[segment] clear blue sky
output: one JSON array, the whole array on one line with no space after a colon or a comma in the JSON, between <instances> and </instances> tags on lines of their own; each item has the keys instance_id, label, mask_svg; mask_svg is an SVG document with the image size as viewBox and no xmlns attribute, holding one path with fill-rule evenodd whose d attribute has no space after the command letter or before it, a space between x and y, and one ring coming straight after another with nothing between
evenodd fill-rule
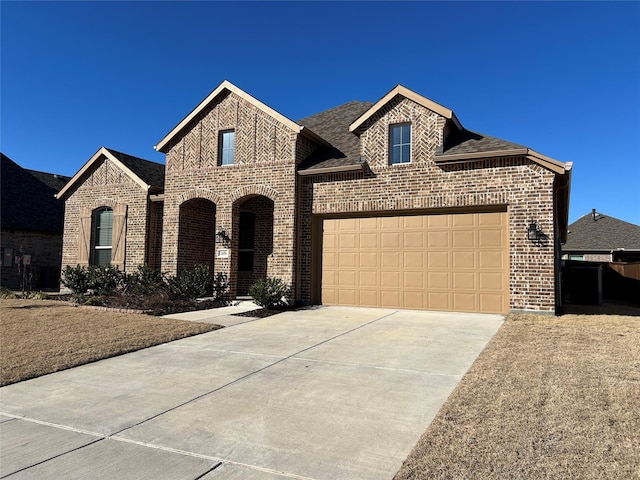
<instances>
[{"instance_id":1,"label":"clear blue sky","mask_svg":"<svg viewBox=\"0 0 640 480\"><path fill-rule=\"evenodd\" d=\"M574 162L570 222L593 209L640 225L640 2L496 3L380 2L232 2L1 2L1 112L0 149L22 167L72 176L102 145L161 163L165 158L152 147L225 78L294 121L351 100L376 101L399 83L455 111L465 128L519 143L564 162Z\"/></svg>"}]
</instances>

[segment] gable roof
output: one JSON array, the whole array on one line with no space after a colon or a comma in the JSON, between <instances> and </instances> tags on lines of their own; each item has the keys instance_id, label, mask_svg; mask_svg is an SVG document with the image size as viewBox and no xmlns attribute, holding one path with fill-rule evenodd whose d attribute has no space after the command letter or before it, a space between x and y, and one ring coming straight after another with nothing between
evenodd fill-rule
<instances>
[{"instance_id":1,"label":"gable roof","mask_svg":"<svg viewBox=\"0 0 640 480\"><path fill-rule=\"evenodd\" d=\"M54 233L62 233L64 221L64 204L56 199L55 195L60 185L64 185L70 177L24 169L5 155L0 153L1 160L0 171L0 226L2 230L21 230Z\"/></svg>"},{"instance_id":2,"label":"gable roof","mask_svg":"<svg viewBox=\"0 0 640 480\"><path fill-rule=\"evenodd\" d=\"M562 251L604 251L608 252L620 249L640 251L640 226L593 211L568 226L567 241L562 247Z\"/></svg>"},{"instance_id":3,"label":"gable roof","mask_svg":"<svg viewBox=\"0 0 640 480\"><path fill-rule=\"evenodd\" d=\"M301 133L318 143L326 145L326 141L311 131L294 122L265 104L250 95L226 80L225 80L203 100L175 127L153 148L166 154L166 148L169 143L186 128L191 121L195 119L198 115L221 95L227 92L233 93L286 126L296 133Z\"/></svg>"},{"instance_id":4,"label":"gable roof","mask_svg":"<svg viewBox=\"0 0 640 480\"><path fill-rule=\"evenodd\" d=\"M85 175L99 162L106 158L115 164L122 170L136 183L143 189L148 191L150 190L161 191L164 187L164 179L165 165L136 157L103 147L101 147L70 180L59 192L56 196L59 200L65 198L77 184L84 180Z\"/></svg>"},{"instance_id":5,"label":"gable roof","mask_svg":"<svg viewBox=\"0 0 640 480\"><path fill-rule=\"evenodd\" d=\"M423 96L416 93L401 85L397 85L388 93L349 125L349 132L355 132L370 118L394 98L399 95L409 99L438 114L453 122L458 129L462 130L463 128L452 110L437 103Z\"/></svg>"}]
</instances>

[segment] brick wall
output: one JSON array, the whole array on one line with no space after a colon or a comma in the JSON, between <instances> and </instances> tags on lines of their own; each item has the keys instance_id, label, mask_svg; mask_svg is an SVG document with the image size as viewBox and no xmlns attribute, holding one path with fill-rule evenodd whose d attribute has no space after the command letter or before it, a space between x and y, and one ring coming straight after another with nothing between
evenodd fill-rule
<instances>
[{"instance_id":1,"label":"brick wall","mask_svg":"<svg viewBox=\"0 0 640 480\"><path fill-rule=\"evenodd\" d=\"M505 206L509 215L510 283L510 307L514 310L553 311L555 307L554 272L553 173L522 157L516 157L445 166L437 166L434 161L434 153L443 140L444 118L406 99L393 102L367 122L361 134L362 153L368 161L369 169L364 172L301 177L301 246L300 251L301 299L306 302L311 299L311 229L312 215L398 211L424 213L475 208L481 211L483 206ZM388 155L389 125L402 122L412 122L412 163L389 166ZM537 220L548 237L545 245L535 245L526 239L526 227L531 219Z\"/></svg>"},{"instance_id":2,"label":"brick wall","mask_svg":"<svg viewBox=\"0 0 640 480\"><path fill-rule=\"evenodd\" d=\"M112 207L124 204L128 205L126 225L126 244L125 271L133 271L137 265L144 264L146 260L147 244L147 224L148 220L147 207L147 192L108 159L104 159L86 178L79 186L65 201L65 219L63 239L62 270L67 265L74 266L78 263L79 227L80 212L82 208L89 208L93 210L103 206Z\"/></svg>"},{"instance_id":3,"label":"brick wall","mask_svg":"<svg viewBox=\"0 0 640 480\"><path fill-rule=\"evenodd\" d=\"M166 159L165 197L163 235L162 270L171 273L176 273L180 245L178 233L181 204L193 198L205 198L216 205L215 232L222 228L231 234L230 245L216 245L216 251L229 250L229 258L215 258L215 271L227 274L230 280L230 295L237 295L237 238L239 211L246 200L259 194L273 202L273 217L277 219L273 229L273 253L267 259L266 272L268 276L280 277L292 286L294 281L295 207L296 181L296 150L306 151L305 146L298 146L296 134L254 106L234 94L230 93L222 96L201 112L186 129L169 144ZM218 131L231 129L236 131L234 165L218 166Z\"/></svg>"}]
</instances>

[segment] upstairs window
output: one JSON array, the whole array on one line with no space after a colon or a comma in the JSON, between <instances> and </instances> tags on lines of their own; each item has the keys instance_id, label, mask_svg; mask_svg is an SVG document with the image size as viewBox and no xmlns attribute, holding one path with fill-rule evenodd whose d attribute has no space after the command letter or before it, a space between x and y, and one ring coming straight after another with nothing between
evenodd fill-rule
<instances>
[{"instance_id":1,"label":"upstairs window","mask_svg":"<svg viewBox=\"0 0 640 480\"><path fill-rule=\"evenodd\" d=\"M411 124L397 124L390 127L390 164L397 164L406 163L410 162L411 154Z\"/></svg>"},{"instance_id":2,"label":"upstairs window","mask_svg":"<svg viewBox=\"0 0 640 480\"><path fill-rule=\"evenodd\" d=\"M235 138L235 132L232 130L220 132L219 142L220 150L220 165L230 165L234 164Z\"/></svg>"},{"instance_id":3,"label":"upstairs window","mask_svg":"<svg viewBox=\"0 0 640 480\"><path fill-rule=\"evenodd\" d=\"M94 219L93 246L92 259L91 263L94 265L108 265L111 263L112 251L113 225L113 210L110 208L101 208L96 211Z\"/></svg>"}]
</instances>

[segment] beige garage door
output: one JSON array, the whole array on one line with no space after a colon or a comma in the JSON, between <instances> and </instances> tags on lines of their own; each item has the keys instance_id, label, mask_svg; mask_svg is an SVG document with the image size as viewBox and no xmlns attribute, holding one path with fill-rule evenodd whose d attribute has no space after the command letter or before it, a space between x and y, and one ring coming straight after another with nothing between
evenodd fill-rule
<instances>
[{"instance_id":1,"label":"beige garage door","mask_svg":"<svg viewBox=\"0 0 640 480\"><path fill-rule=\"evenodd\" d=\"M321 287L322 303L329 305L363 306L471 312L506 313L509 309L507 212L378 217L337 219L324 219L323 225L322 272Z\"/></svg>"}]
</instances>

